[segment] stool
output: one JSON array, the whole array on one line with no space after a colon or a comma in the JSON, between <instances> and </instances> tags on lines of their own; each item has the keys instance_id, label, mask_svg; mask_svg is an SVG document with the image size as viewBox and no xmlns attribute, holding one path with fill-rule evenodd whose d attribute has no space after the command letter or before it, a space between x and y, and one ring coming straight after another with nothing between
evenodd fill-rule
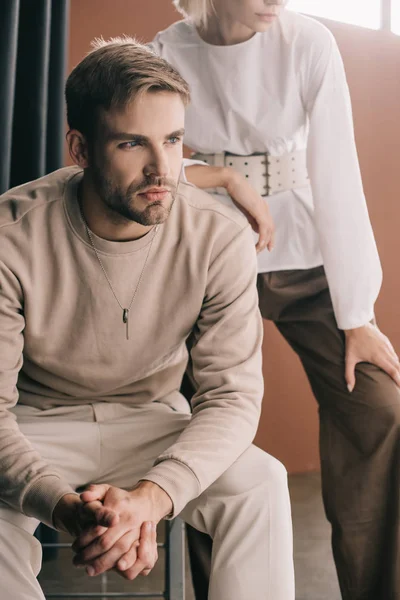
<instances>
[{"instance_id":1,"label":"stool","mask_svg":"<svg viewBox=\"0 0 400 600\"><path fill-rule=\"evenodd\" d=\"M107 592L107 573L101 574L101 591L96 593L90 592L84 592L80 593L74 592L50 593L46 595L46 599L57 598L100 598L104 600L111 598L163 598L166 600L185 600L185 533L184 524L181 519L177 518L171 521L166 521L165 543L158 543L158 548L164 548L166 557L165 566L165 587L164 591L151 592ZM41 544L44 550L48 549L55 551L59 548L66 548L71 546L67 543L49 543L45 542Z\"/></svg>"}]
</instances>

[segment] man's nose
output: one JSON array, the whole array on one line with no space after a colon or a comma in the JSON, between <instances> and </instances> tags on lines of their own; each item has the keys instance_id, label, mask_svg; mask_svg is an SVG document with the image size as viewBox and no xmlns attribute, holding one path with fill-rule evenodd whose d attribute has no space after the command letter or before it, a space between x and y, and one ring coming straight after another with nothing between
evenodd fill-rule
<instances>
[{"instance_id":1,"label":"man's nose","mask_svg":"<svg viewBox=\"0 0 400 600\"><path fill-rule=\"evenodd\" d=\"M168 177L169 173L169 163L165 151L158 151L152 153L151 159L144 169L144 174L149 177L150 175L162 178Z\"/></svg>"}]
</instances>

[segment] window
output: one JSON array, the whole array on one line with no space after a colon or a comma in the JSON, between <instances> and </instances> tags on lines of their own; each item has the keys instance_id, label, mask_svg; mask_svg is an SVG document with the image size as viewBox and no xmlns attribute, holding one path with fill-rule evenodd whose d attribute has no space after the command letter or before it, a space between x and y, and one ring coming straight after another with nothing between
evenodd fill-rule
<instances>
[{"instance_id":1,"label":"window","mask_svg":"<svg viewBox=\"0 0 400 600\"><path fill-rule=\"evenodd\" d=\"M392 24L391 28L393 32L399 35L400 35L400 0L392 0L391 9Z\"/></svg>"},{"instance_id":2,"label":"window","mask_svg":"<svg viewBox=\"0 0 400 600\"><path fill-rule=\"evenodd\" d=\"M382 1L386 2L391 0L289 0L289 8L301 12L334 20L374 29L380 29L382 22ZM400 5L400 0L392 0L393 4ZM400 14L397 18L400 19ZM398 5L398 12L400 10Z\"/></svg>"}]
</instances>

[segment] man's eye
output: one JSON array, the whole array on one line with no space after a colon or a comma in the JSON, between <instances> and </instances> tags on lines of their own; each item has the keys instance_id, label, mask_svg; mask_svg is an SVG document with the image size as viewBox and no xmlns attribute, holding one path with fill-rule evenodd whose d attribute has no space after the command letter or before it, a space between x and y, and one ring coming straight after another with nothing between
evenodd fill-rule
<instances>
[{"instance_id":1,"label":"man's eye","mask_svg":"<svg viewBox=\"0 0 400 600\"><path fill-rule=\"evenodd\" d=\"M169 137L168 142L172 144L176 144L180 142L181 140L181 138L177 136L174 136L170 138Z\"/></svg>"},{"instance_id":2,"label":"man's eye","mask_svg":"<svg viewBox=\"0 0 400 600\"><path fill-rule=\"evenodd\" d=\"M141 143L137 141L128 141L130 142L125 142L119 145L120 148L125 149L129 149L134 148L141 145Z\"/></svg>"}]
</instances>

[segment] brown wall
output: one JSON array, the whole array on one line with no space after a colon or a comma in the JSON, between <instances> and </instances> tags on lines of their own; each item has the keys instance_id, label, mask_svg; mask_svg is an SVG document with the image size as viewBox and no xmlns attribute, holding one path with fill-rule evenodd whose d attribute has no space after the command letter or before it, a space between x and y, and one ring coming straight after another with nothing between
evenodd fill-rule
<instances>
[{"instance_id":1,"label":"brown wall","mask_svg":"<svg viewBox=\"0 0 400 600\"><path fill-rule=\"evenodd\" d=\"M400 281L398 277L400 208L400 38L388 33L378 32L330 22L326 22L336 37L344 59L353 101L356 136L367 199L385 274L384 286L377 307L377 314L381 329L389 335L396 347L400 351L400 321L397 308L400 295ZM318 430L316 406L298 360L272 326L265 323L264 355L265 395L263 412L256 441L258 445L280 458L292 473L318 469ZM150 40L154 34L179 18L169 0L71 0L71 34L69 61L71 69L89 49L90 40L97 36L107 37L124 34L134 34L143 41ZM332 156L332 169L336 158Z\"/></svg>"}]
</instances>

